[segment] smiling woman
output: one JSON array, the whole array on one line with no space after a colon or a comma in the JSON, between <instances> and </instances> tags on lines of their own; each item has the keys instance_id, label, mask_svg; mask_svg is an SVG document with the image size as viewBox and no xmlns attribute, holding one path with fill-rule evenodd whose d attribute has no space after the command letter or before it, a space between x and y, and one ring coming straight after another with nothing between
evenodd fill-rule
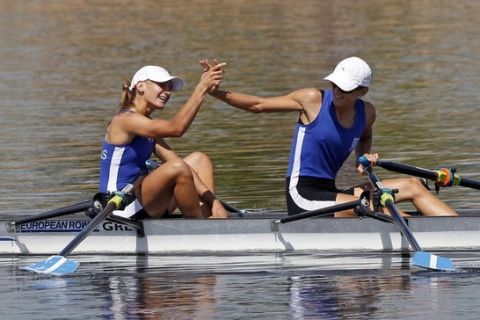
<instances>
[{"instance_id":1,"label":"smiling woman","mask_svg":"<svg viewBox=\"0 0 480 320\"><path fill-rule=\"evenodd\" d=\"M183 79L171 75L166 69L158 66L144 66L136 72L130 83L124 83L119 112L112 118L108 126L101 154L100 185L100 192L110 193L120 190L133 181L146 170L146 162L153 153L164 163L145 177L136 193L136 200L130 204L122 211L114 211L118 215L138 219L146 217L161 217L170 214L178 207L185 217L194 218L225 218L229 215L214 194L215 187L212 162L204 153L195 152L182 159L164 141L164 137L181 137L187 130L194 119L208 91L219 84L223 74L222 67L226 64L219 64L203 73L200 80L190 97L181 109L169 120L151 118L151 114L156 110L163 110L170 98L171 92L183 89Z\"/></svg>"},{"instance_id":2,"label":"smiling woman","mask_svg":"<svg viewBox=\"0 0 480 320\"><path fill-rule=\"evenodd\" d=\"M135 85L140 82L145 84L145 86L150 86L153 84L160 88L153 87L147 91L151 97L143 97L147 100L154 106L156 106L161 109L169 99L171 91L180 91L183 87L183 80L180 78L175 76L171 76L167 70L158 66L144 66L136 72L131 82L132 83L124 83L124 85L120 107L123 109L132 107L137 90ZM159 105L154 101L161 100ZM144 90L139 93L145 94Z\"/></svg>"},{"instance_id":3,"label":"smiling woman","mask_svg":"<svg viewBox=\"0 0 480 320\"><path fill-rule=\"evenodd\" d=\"M344 163L354 150L357 159L363 155L374 165L378 158L378 154L372 152L373 125L376 119L375 108L372 103L362 100L369 90L372 74L369 65L359 57L349 57L339 62L334 71L324 78L332 84L332 89L305 88L296 90L286 95L266 98L228 91L219 90L216 86L211 94L217 98L237 108L252 112L299 112L299 118L296 124L290 152L290 159L286 181L286 200L289 214L296 214L357 200L362 193L371 189L371 185L367 184L345 190L337 189L335 182L337 175ZM401 178L385 180L384 184L389 188L398 190L396 201L411 201L423 215L457 215L450 207L434 196L417 179ZM355 216L353 209L335 213L335 216ZM357 162L355 168L364 175L364 168Z\"/></svg>"}]
</instances>

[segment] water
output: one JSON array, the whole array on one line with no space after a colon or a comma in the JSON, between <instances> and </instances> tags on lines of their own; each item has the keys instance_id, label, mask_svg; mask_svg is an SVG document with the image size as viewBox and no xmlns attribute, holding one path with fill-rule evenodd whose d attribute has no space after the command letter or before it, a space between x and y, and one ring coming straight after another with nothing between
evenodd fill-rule
<instances>
[{"instance_id":1,"label":"water","mask_svg":"<svg viewBox=\"0 0 480 320\"><path fill-rule=\"evenodd\" d=\"M115 111L122 81L144 64L160 64L186 79L186 89L175 95L161 117L170 117L187 98L202 70L195 62L203 57L216 57L228 62L224 88L264 95L284 94L301 87L326 87L323 78L341 58L357 54L369 62L374 72L374 83L366 98L377 106L377 121L374 131L374 149L385 158L431 168L441 165L455 166L466 177L479 179L480 105L478 97L480 41L477 26L480 22L480 4L474 1L314 1L237 0L161 1L50 1L0 1L0 205L4 214L32 214L88 199L96 190L100 144L107 123ZM326 266L315 262L324 256L267 256L264 263L256 263L258 257L248 255L233 260L211 257L208 266L193 264L191 257L181 262L160 257L149 257L146 265L136 257L82 257L82 272L76 277L64 279L39 279L18 271L16 267L32 261L30 257L1 257L2 312L8 319L91 318L122 318L120 310L128 314L123 318L232 319L289 319L311 314L311 318L473 318L478 308L478 273L441 276L437 274L420 275L395 259L383 264L384 256L377 254L368 257L351 255L330 260ZM184 138L168 140L181 156L198 149L209 154L216 164L217 194L241 208L284 208L284 178L293 126L297 117L296 113L257 115L239 111L208 97L195 121ZM478 191L453 188L442 190L440 196L455 208L478 208ZM338 178L341 186L364 181L348 165ZM456 259L478 267L477 253L467 253ZM379 169L378 173L383 179L395 175Z\"/></svg>"},{"instance_id":2,"label":"water","mask_svg":"<svg viewBox=\"0 0 480 320\"><path fill-rule=\"evenodd\" d=\"M90 3L82 1L16 2L1 1L0 28L0 97L0 150L2 178L0 200L3 213L33 212L87 198L96 190L100 144L108 121L116 110L122 81L129 78L139 66L150 63L162 64L186 80L186 89L175 95L166 110L158 115L167 118L175 112L194 87L201 69L195 62L204 57L216 57L228 62L225 88L265 95L284 94L301 87L324 87L328 85L322 78L331 71L336 63L346 56L358 55L369 61L374 73L374 82L366 98L377 106L378 119L375 128L374 149L385 158L433 168L439 165L455 166L466 176L478 179L479 137L477 133L480 116L477 90L480 76L478 32L472 27L479 21L479 5L471 1L441 1L433 3L426 1L363 1L359 4L348 1L300 1L300 6L295 3L262 0L253 5L248 1L146 1L139 1L133 6L119 0ZM255 115L237 110L211 98L207 98L196 120L183 138L167 140L182 156L197 149L208 153L215 162L218 194L241 207L284 208L284 177L293 127L297 117L295 113ZM455 207L471 208L476 206L475 191L451 189L444 191L442 197ZM342 186L363 181L348 164L338 180ZM390 173L381 171L381 177L391 177Z\"/></svg>"},{"instance_id":3,"label":"water","mask_svg":"<svg viewBox=\"0 0 480 320\"><path fill-rule=\"evenodd\" d=\"M316 254L261 254L245 256L130 256L116 257L82 256L76 258L82 263L80 271L74 276L62 278L34 276L18 271L17 266L39 260L38 257L3 257L0 261L0 272L7 273L16 280L2 280L2 314L7 319L72 319L91 318L114 319L339 319L403 319L407 318L444 319L476 319L475 312L479 301L480 269L470 267L478 263L479 255L469 253L457 254L455 258L460 266L468 267L464 273L444 273L425 271L409 267L409 257L396 254L352 254L348 255Z\"/></svg>"}]
</instances>

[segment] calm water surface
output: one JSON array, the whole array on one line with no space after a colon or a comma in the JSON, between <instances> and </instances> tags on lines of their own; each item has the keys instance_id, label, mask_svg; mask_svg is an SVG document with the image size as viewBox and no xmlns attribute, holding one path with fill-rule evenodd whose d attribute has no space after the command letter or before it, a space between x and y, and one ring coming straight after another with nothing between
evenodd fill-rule
<instances>
[{"instance_id":1,"label":"calm water surface","mask_svg":"<svg viewBox=\"0 0 480 320\"><path fill-rule=\"evenodd\" d=\"M215 57L228 61L225 88L265 95L283 94L301 87L327 87L323 79L343 57L359 55L369 62L374 72L374 83L366 98L378 107L373 148L385 158L433 168L439 165L455 166L464 176L479 179L480 146L479 127L480 39L479 35L480 5L475 1L345 1L206 0L192 1L51 1L0 1L0 205L3 213L16 214L34 213L87 199L96 191L100 144L108 121L115 112L122 82L144 64L162 64L186 80L186 89L173 97L168 108L157 116L168 118L180 107L194 87L201 69L195 62L203 57ZM378 318L471 318L478 312L479 278L477 273L454 275L421 274L404 268L397 258L386 264L382 255L340 257L324 265L317 256L262 256L267 267L254 256L230 260L201 257L213 262L198 266L192 257L181 262L163 257L144 258L118 257L109 260L99 257L82 257L82 271L77 277L62 279L38 279L17 271L17 266L31 261L29 257L1 258L2 311L9 319L90 318L122 318L227 319ZM168 141L182 156L197 149L208 153L216 164L218 195L242 208L284 208L284 176L296 114L254 115L231 108L209 97L185 137ZM442 191L440 197L456 208L478 208L478 191L455 188ZM338 177L342 186L364 181L349 167ZM469 253L455 259L478 266L478 256ZM383 179L393 174L377 169Z\"/></svg>"},{"instance_id":2,"label":"calm water surface","mask_svg":"<svg viewBox=\"0 0 480 320\"><path fill-rule=\"evenodd\" d=\"M469 253L457 254L455 258L459 267L465 267L465 271L458 273L444 273L424 271L409 267L409 258L391 254L355 254L348 255L296 254L263 254L244 256L188 256L110 257L87 256L75 257L82 262L79 272L75 276L63 278L38 277L19 271L18 266L36 261L39 257L4 257L0 259L0 272L10 275L0 281L4 294L1 299L2 315L9 319L73 319L92 318L115 319L358 319L403 319L407 318L446 319L475 319L478 308L480 283L479 255Z\"/></svg>"}]
</instances>

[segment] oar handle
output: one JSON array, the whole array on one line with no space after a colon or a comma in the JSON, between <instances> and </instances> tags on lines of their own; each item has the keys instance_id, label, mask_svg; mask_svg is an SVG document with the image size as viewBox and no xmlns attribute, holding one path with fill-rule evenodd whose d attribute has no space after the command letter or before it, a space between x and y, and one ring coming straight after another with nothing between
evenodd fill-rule
<instances>
[{"instance_id":1,"label":"oar handle","mask_svg":"<svg viewBox=\"0 0 480 320\"><path fill-rule=\"evenodd\" d=\"M358 159L358 163L360 163L366 170L366 168L371 166L371 162L368 158L364 156L360 156Z\"/></svg>"}]
</instances>

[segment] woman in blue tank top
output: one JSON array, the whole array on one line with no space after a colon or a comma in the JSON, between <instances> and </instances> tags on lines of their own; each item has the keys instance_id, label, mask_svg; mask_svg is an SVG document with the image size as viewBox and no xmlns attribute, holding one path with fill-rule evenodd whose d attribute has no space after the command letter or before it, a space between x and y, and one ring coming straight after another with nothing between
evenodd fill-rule
<instances>
[{"instance_id":1,"label":"woman in blue tank top","mask_svg":"<svg viewBox=\"0 0 480 320\"><path fill-rule=\"evenodd\" d=\"M145 217L159 217L172 212L178 207L185 217L194 218L228 218L228 213L214 194L213 166L209 158L203 153L195 152L182 159L169 147L163 138L172 137L181 137L187 130L197 113L208 91L218 85L222 77L224 64L219 64L212 68L204 64L205 71L190 97L180 110L170 120L150 118L153 112L164 108L170 97L172 91L180 90L183 86L183 80L169 74L166 69L156 66L145 66L136 72L131 82L124 84L119 112L112 119L108 126L101 153L100 192L110 192L120 190L133 181L147 168L145 163L154 153L163 163L144 178L136 193L136 199L123 210L113 213L126 217L140 218Z\"/></svg>"},{"instance_id":2,"label":"woman in blue tank top","mask_svg":"<svg viewBox=\"0 0 480 320\"><path fill-rule=\"evenodd\" d=\"M367 63L358 57L351 57L341 61L332 73L323 79L330 81L331 88L324 90L313 88L303 88L282 96L267 98L221 90L217 87L209 94L237 108L255 113L270 112L300 112L292 140L290 158L286 179L286 197L289 214L294 214L356 200L364 190L359 187L339 191L334 183L338 172L353 150L356 154L356 158L364 154L374 165L378 159L378 154L371 153L373 129L375 118L375 109L372 104L361 99L368 92L371 79L371 70ZM457 215L449 206L437 198L421 184L419 180L414 178L384 180L385 187L399 189L395 201L411 201L423 215ZM353 210L335 213L336 216L354 216ZM356 163L357 170L363 174L363 168Z\"/></svg>"}]
</instances>

